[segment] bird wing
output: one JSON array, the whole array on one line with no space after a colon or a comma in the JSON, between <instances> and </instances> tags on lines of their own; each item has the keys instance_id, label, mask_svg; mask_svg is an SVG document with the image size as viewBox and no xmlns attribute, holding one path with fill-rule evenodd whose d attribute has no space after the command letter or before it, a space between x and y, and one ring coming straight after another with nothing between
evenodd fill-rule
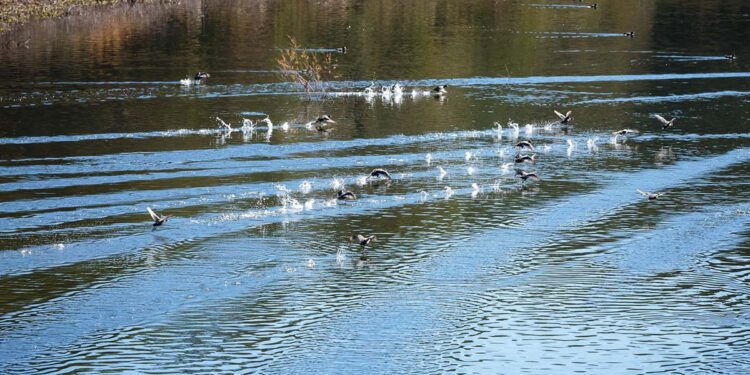
<instances>
[{"instance_id":1,"label":"bird wing","mask_svg":"<svg viewBox=\"0 0 750 375\"><path fill-rule=\"evenodd\" d=\"M555 114L561 119L564 119L566 116L556 110L554 110Z\"/></svg>"},{"instance_id":2,"label":"bird wing","mask_svg":"<svg viewBox=\"0 0 750 375\"><path fill-rule=\"evenodd\" d=\"M658 114L653 116L662 123L666 125L666 124L670 124L668 123L670 122Z\"/></svg>"},{"instance_id":3,"label":"bird wing","mask_svg":"<svg viewBox=\"0 0 750 375\"><path fill-rule=\"evenodd\" d=\"M565 117L567 118L571 116L572 114L572 110L570 110L566 113Z\"/></svg>"},{"instance_id":4,"label":"bird wing","mask_svg":"<svg viewBox=\"0 0 750 375\"><path fill-rule=\"evenodd\" d=\"M158 221L160 218L160 216L153 211L150 207L147 207L147 210L151 217L154 221Z\"/></svg>"},{"instance_id":5,"label":"bird wing","mask_svg":"<svg viewBox=\"0 0 750 375\"><path fill-rule=\"evenodd\" d=\"M641 191L642 190L636 189L638 193L639 192L641 195L645 196L649 196L649 193Z\"/></svg>"},{"instance_id":6,"label":"bird wing","mask_svg":"<svg viewBox=\"0 0 750 375\"><path fill-rule=\"evenodd\" d=\"M536 181L541 181L541 180L535 173L531 173L527 175L529 176L528 177Z\"/></svg>"}]
</instances>

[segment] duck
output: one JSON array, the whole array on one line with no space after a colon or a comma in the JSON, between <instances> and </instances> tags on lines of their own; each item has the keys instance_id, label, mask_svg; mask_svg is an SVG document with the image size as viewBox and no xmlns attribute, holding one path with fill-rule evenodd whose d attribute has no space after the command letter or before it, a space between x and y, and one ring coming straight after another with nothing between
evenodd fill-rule
<instances>
[{"instance_id":1,"label":"duck","mask_svg":"<svg viewBox=\"0 0 750 375\"><path fill-rule=\"evenodd\" d=\"M221 118L217 117L214 118L219 122L219 131L230 133L234 130L233 129L231 126L231 124L224 122Z\"/></svg>"},{"instance_id":2,"label":"duck","mask_svg":"<svg viewBox=\"0 0 750 375\"><path fill-rule=\"evenodd\" d=\"M650 192L646 192L636 189L638 193L648 198L648 200L655 200L659 198L661 196L667 193L663 192L658 192L654 193Z\"/></svg>"},{"instance_id":3,"label":"duck","mask_svg":"<svg viewBox=\"0 0 750 375\"><path fill-rule=\"evenodd\" d=\"M353 192L349 191L339 190L337 194L337 199L340 200L355 200L359 198Z\"/></svg>"},{"instance_id":4,"label":"duck","mask_svg":"<svg viewBox=\"0 0 750 375\"><path fill-rule=\"evenodd\" d=\"M515 163L521 163L526 162L535 163L535 155L537 154L527 155L521 155L519 154L515 156Z\"/></svg>"},{"instance_id":5,"label":"duck","mask_svg":"<svg viewBox=\"0 0 750 375\"><path fill-rule=\"evenodd\" d=\"M672 118L671 120L667 120L663 117L657 114L653 116L662 123L662 129L667 129L673 126L676 119L677 118Z\"/></svg>"},{"instance_id":6,"label":"duck","mask_svg":"<svg viewBox=\"0 0 750 375\"><path fill-rule=\"evenodd\" d=\"M335 121L331 119L330 115L325 114L321 116L314 122L315 129L319 132L327 132L331 130L324 127L330 123L335 123Z\"/></svg>"},{"instance_id":7,"label":"duck","mask_svg":"<svg viewBox=\"0 0 750 375\"><path fill-rule=\"evenodd\" d=\"M388 171L382 168L377 168L372 170L372 171L368 177L368 179L372 178L383 179L390 181L392 180L392 178Z\"/></svg>"},{"instance_id":8,"label":"duck","mask_svg":"<svg viewBox=\"0 0 750 375\"><path fill-rule=\"evenodd\" d=\"M589 5L589 8L596 9L597 9L597 3L596 3Z\"/></svg>"},{"instance_id":9,"label":"duck","mask_svg":"<svg viewBox=\"0 0 750 375\"><path fill-rule=\"evenodd\" d=\"M377 236L375 235L364 236L360 234L356 234L358 235L353 235L349 237L349 241L350 243L354 243L355 242L364 247L371 244L372 242L376 242L377 240Z\"/></svg>"},{"instance_id":10,"label":"duck","mask_svg":"<svg viewBox=\"0 0 750 375\"><path fill-rule=\"evenodd\" d=\"M612 133L612 135L619 136L626 136L630 134L637 134L638 132L638 131L630 129L621 129L623 130L616 131Z\"/></svg>"},{"instance_id":11,"label":"duck","mask_svg":"<svg viewBox=\"0 0 750 375\"><path fill-rule=\"evenodd\" d=\"M725 58L729 60L732 61L736 60L737 56L736 56L735 52L733 52L727 55L724 55L724 59Z\"/></svg>"},{"instance_id":12,"label":"duck","mask_svg":"<svg viewBox=\"0 0 750 375\"><path fill-rule=\"evenodd\" d=\"M530 150L534 151L534 148L530 141L526 140L528 141L521 141L517 143L516 143L515 147L522 149L525 147L530 149Z\"/></svg>"},{"instance_id":13,"label":"duck","mask_svg":"<svg viewBox=\"0 0 750 375\"><path fill-rule=\"evenodd\" d=\"M540 177L538 176L536 172L527 172L520 170L516 170L516 175L524 182L525 182L530 178L533 180L537 181L541 181Z\"/></svg>"},{"instance_id":14,"label":"duck","mask_svg":"<svg viewBox=\"0 0 750 375\"><path fill-rule=\"evenodd\" d=\"M555 110L554 109L555 114L560 118L560 122L561 124L565 124L569 123L572 119L571 114L572 116L572 111L570 110L564 115L561 113Z\"/></svg>"},{"instance_id":15,"label":"duck","mask_svg":"<svg viewBox=\"0 0 750 375\"><path fill-rule=\"evenodd\" d=\"M206 72L198 71L194 76L193 80L197 82L201 82L201 81L210 77L210 74Z\"/></svg>"},{"instance_id":16,"label":"duck","mask_svg":"<svg viewBox=\"0 0 750 375\"><path fill-rule=\"evenodd\" d=\"M337 52L344 54L346 54L348 50L349 49L345 46L339 48L337 48Z\"/></svg>"},{"instance_id":17,"label":"duck","mask_svg":"<svg viewBox=\"0 0 750 375\"><path fill-rule=\"evenodd\" d=\"M447 85L439 85L435 87L431 92L434 96L442 96L447 94L447 90L445 89L449 86Z\"/></svg>"},{"instance_id":18,"label":"duck","mask_svg":"<svg viewBox=\"0 0 750 375\"><path fill-rule=\"evenodd\" d=\"M625 32L624 35L625 36L632 38L634 38L635 34L634 30L629 32Z\"/></svg>"},{"instance_id":19,"label":"duck","mask_svg":"<svg viewBox=\"0 0 750 375\"><path fill-rule=\"evenodd\" d=\"M161 226L164 223L170 218L173 216L171 215L163 215L163 216L156 213L149 207L147 207L147 210L151 217L154 222L153 223L153 227Z\"/></svg>"}]
</instances>

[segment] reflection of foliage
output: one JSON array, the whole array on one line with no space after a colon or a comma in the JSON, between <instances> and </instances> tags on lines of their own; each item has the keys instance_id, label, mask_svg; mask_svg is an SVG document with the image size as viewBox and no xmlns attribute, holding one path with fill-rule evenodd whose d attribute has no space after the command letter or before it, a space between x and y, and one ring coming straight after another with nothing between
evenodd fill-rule
<instances>
[{"instance_id":1,"label":"reflection of foliage","mask_svg":"<svg viewBox=\"0 0 750 375\"><path fill-rule=\"evenodd\" d=\"M290 36L289 41L290 45L288 49L282 50L281 55L276 61L282 78L286 80L300 84L308 94L309 92L322 90L321 81L325 78L330 78L334 76L333 71L335 68L331 53L324 53L321 59L314 53L306 50L300 46L296 39Z\"/></svg>"}]
</instances>

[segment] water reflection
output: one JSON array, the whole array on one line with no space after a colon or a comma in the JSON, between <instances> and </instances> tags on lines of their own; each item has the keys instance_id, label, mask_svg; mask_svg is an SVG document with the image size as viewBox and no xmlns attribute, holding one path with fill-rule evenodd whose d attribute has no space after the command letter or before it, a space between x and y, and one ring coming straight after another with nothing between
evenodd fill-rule
<instances>
[{"instance_id":1,"label":"water reflection","mask_svg":"<svg viewBox=\"0 0 750 375\"><path fill-rule=\"evenodd\" d=\"M586 4L478 2L222 1L121 7L100 16L33 24L1 36L0 71L0 249L0 372L258 372L303 373L507 372L514 373L625 372L742 372L747 354L747 310L750 137L748 131L746 40L750 19L742 1L635 4L601 0L595 11ZM337 80L324 83L327 91L306 95L300 87L279 81L273 62L291 34L313 53L336 53ZM347 239L357 233L378 235L378 242L365 254ZM534 162L515 163L519 140L533 143ZM183 86L178 80L203 69L212 73L206 84ZM152 232L146 207L175 216ZM337 120L330 132L317 132L313 122L325 113ZM375 184L366 177L375 168L386 168L394 180ZM674 128L662 129L653 114L679 116ZM360 199L339 203L335 191L351 189ZM643 198L637 190L669 192L655 201ZM434 95L432 87L448 84L448 95ZM566 125L554 110L576 114ZM541 181L522 181L523 172L535 172ZM733 62L722 57L731 50L741 57ZM612 136L619 129L634 130L626 136Z\"/></svg>"}]
</instances>

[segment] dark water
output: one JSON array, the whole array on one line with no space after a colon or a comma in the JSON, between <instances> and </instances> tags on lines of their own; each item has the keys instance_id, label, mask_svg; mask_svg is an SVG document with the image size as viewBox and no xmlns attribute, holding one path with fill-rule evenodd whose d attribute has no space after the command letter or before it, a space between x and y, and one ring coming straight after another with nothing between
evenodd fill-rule
<instances>
[{"instance_id":1,"label":"dark water","mask_svg":"<svg viewBox=\"0 0 750 375\"><path fill-rule=\"evenodd\" d=\"M697 373L743 374L750 372L750 64L750 5L744 1L600 1L595 11L576 1L422 1L216 1L121 9L30 25L0 37L0 233L0 373L257 373ZM278 80L275 61L290 34L315 53L333 52L335 76L325 80L326 95L306 96L298 86ZM239 128L243 118L259 120L267 115L274 124L249 131L218 132L216 116ZM515 142L529 138L536 145L537 164L514 165ZM354 233L377 234L378 240L365 257L346 239ZM392 184L366 184L361 180L375 167L385 167L395 176ZM309 122L326 112L337 121L326 136L308 128ZM405 86L403 95L363 95L369 84ZM212 73L206 85L183 86L178 80L201 69ZM153 232L146 207L175 216ZM335 192L342 183L361 197L356 202L336 203ZM521 184L514 169L538 172L543 182ZM573 110L573 127L556 124L554 110ZM422 94L438 84L450 85L443 100ZM673 129L662 131L655 115L678 118ZM640 134L612 141L612 132L626 127ZM635 190L667 192L659 200L648 201ZM520 125L517 134L508 126L509 118ZM723 58L734 50L737 61Z\"/></svg>"}]
</instances>

